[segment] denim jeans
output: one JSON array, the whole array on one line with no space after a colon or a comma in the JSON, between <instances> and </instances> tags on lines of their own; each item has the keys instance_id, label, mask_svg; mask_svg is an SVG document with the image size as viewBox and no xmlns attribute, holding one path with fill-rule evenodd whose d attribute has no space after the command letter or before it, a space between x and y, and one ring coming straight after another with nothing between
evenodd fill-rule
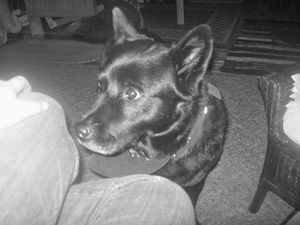
<instances>
[{"instance_id":1,"label":"denim jeans","mask_svg":"<svg viewBox=\"0 0 300 225\"><path fill-rule=\"evenodd\" d=\"M33 93L21 97L25 99L47 100L51 104L48 110L36 116L27 119L7 129L0 130L0 224L11 225L52 225L56 224L63 225L99 224L103 225L114 224L132 225L137 224L155 224L190 225L195 224L194 210L189 198L181 187L164 178L150 175L135 175L119 178L103 179L72 185L78 171L78 153L75 145L67 130L63 110L55 100L40 94Z\"/></svg>"}]
</instances>

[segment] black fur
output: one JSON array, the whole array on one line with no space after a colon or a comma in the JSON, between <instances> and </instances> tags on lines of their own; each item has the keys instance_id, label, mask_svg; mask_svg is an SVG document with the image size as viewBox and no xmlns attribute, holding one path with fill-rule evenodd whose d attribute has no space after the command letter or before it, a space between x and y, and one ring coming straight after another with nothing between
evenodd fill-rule
<instances>
[{"instance_id":1,"label":"black fur","mask_svg":"<svg viewBox=\"0 0 300 225\"><path fill-rule=\"evenodd\" d=\"M163 157L170 157L169 162L155 174L169 178L183 186L190 186L203 181L209 172L214 168L221 156L225 136L227 121L226 111L223 101L211 95L205 77L206 71L212 54L213 42L210 28L206 25L201 25L188 32L182 39L172 46L159 42L153 38L139 32L118 8L113 8L113 38L105 53L98 76L99 80L97 85L99 96L96 102L76 126L78 141L92 151L109 156L113 156L129 150L134 151L146 160Z\"/></svg>"}]
</instances>

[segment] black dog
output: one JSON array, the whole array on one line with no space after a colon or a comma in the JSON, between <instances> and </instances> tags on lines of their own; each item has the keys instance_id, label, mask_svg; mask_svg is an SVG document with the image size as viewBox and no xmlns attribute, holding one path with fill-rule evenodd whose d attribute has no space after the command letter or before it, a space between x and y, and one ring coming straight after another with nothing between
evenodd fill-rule
<instances>
[{"instance_id":1,"label":"black dog","mask_svg":"<svg viewBox=\"0 0 300 225\"><path fill-rule=\"evenodd\" d=\"M168 178L183 186L195 185L204 179L210 171L214 168L221 156L227 123L225 108L218 91L204 79L212 53L213 45L211 30L207 25L201 25L188 32L182 39L172 46L159 42L136 30L119 8L113 8L113 25L114 37L107 49L101 65L97 87L99 95L98 99L90 110L76 126L76 134L80 143L91 151L104 155L113 156L126 151L134 152L149 161L166 156L170 158L169 162L155 173Z\"/></svg>"}]
</instances>

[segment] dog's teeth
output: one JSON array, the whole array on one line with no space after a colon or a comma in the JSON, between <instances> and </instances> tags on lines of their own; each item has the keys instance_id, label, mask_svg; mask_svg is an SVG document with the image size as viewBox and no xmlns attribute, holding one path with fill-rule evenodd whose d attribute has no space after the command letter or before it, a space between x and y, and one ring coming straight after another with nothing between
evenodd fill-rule
<instances>
[{"instance_id":1,"label":"dog's teeth","mask_svg":"<svg viewBox=\"0 0 300 225\"><path fill-rule=\"evenodd\" d=\"M131 149L130 148L129 153L132 158L141 158L147 161L150 161L150 157L149 159L148 154L143 151L135 150L136 149Z\"/></svg>"},{"instance_id":2,"label":"dog's teeth","mask_svg":"<svg viewBox=\"0 0 300 225\"><path fill-rule=\"evenodd\" d=\"M135 157L139 158L141 156L137 153L139 152L137 152L133 149L131 149L130 148L129 153L132 158L137 158Z\"/></svg>"},{"instance_id":3,"label":"dog's teeth","mask_svg":"<svg viewBox=\"0 0 300 225\"><path fill-rule=\"evenodd\" d=\"M191 141L191 137L189 137L191 136L187 137L187 139L186 143L189 143Z\"/></svg>"},{"instance_id":4,"label":"dog's teeth","mask_svg":"<svg viewBox=\"0 0 300 225\"><path fill-rule=\"evenodd\" d=\"M137 154L138 152L139 156L147 161L150 161L150 159L147 153L143 151L138 151Z\"/></svg>"}]
</instances>

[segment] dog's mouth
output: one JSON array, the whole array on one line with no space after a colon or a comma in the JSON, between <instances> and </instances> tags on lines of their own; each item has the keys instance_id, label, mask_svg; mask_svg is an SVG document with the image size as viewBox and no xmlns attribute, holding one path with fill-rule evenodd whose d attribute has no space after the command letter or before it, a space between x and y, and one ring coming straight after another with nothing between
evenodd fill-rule
<instances>
[{"instance_id":1,"label":"dog's mouth","mask_svg":"<svg viewBox=\"0 0 300 225\"><path fill-rule=\"evenodd\" d=\"M112 136L110 136L104 139L103 137L101 141L91 138L89 139L84 139L80 137L77 136L77 139L80 145L84 146L87 149L93 152L95 152L103 155L112 156L116 155L121 152L115 147L115 138Z\"/></svg>"},{"instance_id":2,"label":"dog's mouth","mask_svg":"<svg viewBox=\"0 0 300 225\"><path fill-rule=\"evenodd\" d=\"M133 140L133 143L127 145L122 148L115 147L115 138L108 138L110 139L105 141L105 144L90 140L91 141L83 141L82 139L78 138L77 137L78 142L83 146L90 151L103 155L110 157L116 156L125 152L128 152L131 158L137 158L142 159L146 161L150 161L153 159L149 153L149 152L137 147L138 144L132 144L137 142Z\"/></svg>"},{"instance_id":3,"label":"dog's mouth","mask_svg":"<svg viewBox=\"0 0 300 225\"><path fill-rule=\"evenodd\" d=\"M139 138L132 142L132 144L125 148L124 151L129 151L129 154L131 158L138 158L142 159L146 161L150 161L153 159L154 159L158 158L158 154L150 154L154 152L150 151L152 152L149 152L149 149L144 149L146 148L140 147L144 145L144 141L143 138Z\"/></svg>"},{"instance_id":4,"label":"dog's mouth","mask_svg":"<svg viewBox=\"0 0 300 225\"><path fill-rule=\"evenodd\" d=\"M103 155L111 157L121 154L127 151L132 158L137 158L142 159L146 161L151 161L151 159L156 158L158 154L154 154L148 151L141 146L145 146L143 139L144 139L144 135L138 135L134 138L119 138L121 137L116 138L115 136L108 134L104 136L103 134L98 134L97 130L90 126L79 124L75 126L75 135L77 140L79 144L83 146L90 151Z\"/></svg>"},{"instance_id":5,"label":"dog's mouth","mask_svg":"<svg viewBox=\"0 0 300 225\"><path fill-rule=\"evenodd\" d=\"M151 161L151 160L148 153L144 151L132 148L130 149L129 150L129 154L131 158L140 158L146 161Z\"/></svg>"}]
</instances>

